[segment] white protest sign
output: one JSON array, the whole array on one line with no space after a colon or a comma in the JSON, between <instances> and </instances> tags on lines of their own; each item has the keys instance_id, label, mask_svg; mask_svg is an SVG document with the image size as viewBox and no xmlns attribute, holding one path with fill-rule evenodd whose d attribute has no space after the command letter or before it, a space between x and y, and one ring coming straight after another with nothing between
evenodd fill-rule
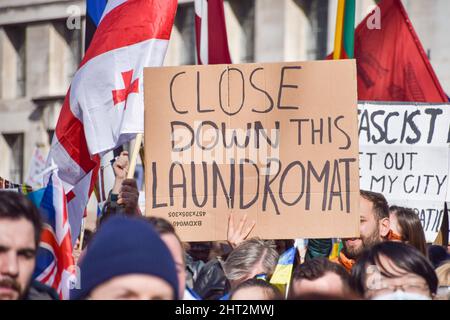
<instances>
[{"instance_id":1,"label":"white protest sign","mask_svg":"<svg viewBox=\"0 0 450 320\"><path fill-rule=\"evenodd\" d=\"M359 105L360 179L360 189L383 193L387 199L390 205L404 206L414 209L418 215L424 228L427 242L434 242L441 226L444 215L444 202L449 199L450 135L450 104L395 104L366 102Z\"/></svg>"},{"instance_id":2,"label":"white protest sign","mask_svg":"<svg viewBox=\"0 0 450 320\"><path fill-rule=\"evenodd\" d=\"M28 175L25 183L30 186L34 189L38 189L43 187L43 172L46 167L46 156L44 153L43 149L39 147L35 147L30 163Z\"/></svg>"}]
</instances>

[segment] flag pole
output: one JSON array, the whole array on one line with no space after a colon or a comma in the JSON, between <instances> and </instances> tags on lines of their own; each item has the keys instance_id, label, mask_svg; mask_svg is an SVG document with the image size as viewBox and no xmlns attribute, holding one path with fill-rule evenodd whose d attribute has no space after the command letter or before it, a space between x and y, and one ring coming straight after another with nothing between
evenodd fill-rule
<instances>
[{"instance_id":1,"label":"flag pole","mask_svg":"<svg viewBox=\"0 0 450 320\"><path fill-rule=\"evenodd\" d=\"M290 288L291 280L286 284L285 295L285 296L286 301L289 297L289 292Z\"/></svg>"},{"instance_id":2,"label":"flag pole","mask_svg":"<svg viewBox=\"0 0 450 320\"><path fill-rule=\"evenodd\" d=\"M143 133L138 133L136 136L134 145L130 160L129 169L127 176L127 179L132 179L134 176L136 166L137 158L138 157L143 138Z\"/></svg>"},{"instance_id":3,"label":"flag pole","mask_svg":"<svg viewBox=\"0 0 450 320\"><path fill-rule=\"evenodd\" d=\"M338 4L336 20L335 38L334 47L333 59L336 60L341 58L342 43L343 27L344 20L345 6L345 0L338 0Z\"/></svg>"},{"instance_id":4,"label":"flag pole","mask_svg":"<svg viewBox=\"0 0 450 320\"><path fill-rule=\"evenodd\" d=\"M85 228L86 222L86 218L83 218L82 220L80 236L79 248L80 252L82 251L84 239Z\"/></svg>"},{"instance_id":5,"label":"flag pole","mask_svg":"<svg viewBox=\"0 0 450 320\"><path fill-rule=\"evenodd\" d=\"M145 173L145 151L143 146L141 144L141 147L139 153L140 158L142 163L142 166Z\"/></svg>"}]
</instances>

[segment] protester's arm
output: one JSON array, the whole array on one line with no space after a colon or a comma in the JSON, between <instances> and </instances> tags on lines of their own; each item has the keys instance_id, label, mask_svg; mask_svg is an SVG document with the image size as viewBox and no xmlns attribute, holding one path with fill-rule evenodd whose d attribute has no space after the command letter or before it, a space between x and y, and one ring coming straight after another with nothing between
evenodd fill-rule
<instances>
[{"instance_id":1,"label":"protester's arm","mask_svg":"<svg viewBox=\"0 0 450 320\"><path fill-rule=\"evenodd\" d=\"M136 180L132 179L126 179L129 167L129 160L127 151L123 151L120 155L115 161L113 165L113 170L115 175L115 179L113 189L112 189L108 200L110 203L111 208L122 210L127 214L139 214L141 213L138 205L139 193L137 186ZM121 206L122 208L118 207Z\"/></svg>"},{"instance_id":2,"label":"protester's arm","mask_svg":"<svg viewBox=\"0 0 450 320\"><path fill-rule=\"evenodd\" d=\"M118 196L117 205L123 205L126 214L141 214L138 203L139 197L139 193L136 180L134 179L124 179Z\"/></svg>"},{"instance_id":3,"label":"protester's arm","mask_svg":"<svg viewBox=\"0 0 450 320\"><path fill-rule=\"evenodd\" d=\"M123 181L125 180L128 172L129 166L129 161L128 152L126 151L122 151L120 155L116 158L113 164L113 169L115 176L114 186L113 187L111 193L114 195L118 195L121 189Z\"/></svg>"},{"instance_id":4,"label":"protester's arm","mask_svg":"<svg viewBox=\"0 0 450 320\"><path fill-rule=\"evenodd\" d=\"M256 223L257 222L253 221L244 229L245 224L246 226L247 218L247 213L243 216L239 224L238 228L235 228L234 221L234 214L230 212L228 222L227 240L230 245L234 250L237 246L245 240L253 229Z\"/></svg>"},{"instance_id":5,"label":"protester's arm","mask_svg":"<svg viewBox=\"0 0 450 320\"><path fill-rule=\"evenodd\" d=\"M305 261L308 260L319 257L324 257L328 258L331 252L332 248L332 239L330 238L328 239L309 239L306 253L305 257Z\"/></svg>"}]
</instances>

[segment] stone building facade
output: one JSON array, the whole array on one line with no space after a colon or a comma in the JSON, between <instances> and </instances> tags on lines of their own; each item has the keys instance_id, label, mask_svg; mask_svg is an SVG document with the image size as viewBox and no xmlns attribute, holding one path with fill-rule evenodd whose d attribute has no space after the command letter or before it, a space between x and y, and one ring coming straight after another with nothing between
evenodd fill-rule
<instances>
[{"instance_id":1,"label":"stone building facade","mask_svg":"<svg viewBox=\"0 0 450 320\"><path fill-rule=\"evenodd\" d=\"M64 97L84 52L85 0L0 0L0 176L18 183L25 180L33 151L36 146L48 148ZM268 62L323 59L333 46L337 0L225 0L225 6L229 45L233 62ZM402 0L446 92L450 92L450 38L446 33L450 23L446 16L450 11L450 0ZM195 64L194 0L179 0L179 6L168 52L165 61L166 65ZM367 14L374 5L374 0L357 0L357 23Z\"/></svg>"}]
</instances>

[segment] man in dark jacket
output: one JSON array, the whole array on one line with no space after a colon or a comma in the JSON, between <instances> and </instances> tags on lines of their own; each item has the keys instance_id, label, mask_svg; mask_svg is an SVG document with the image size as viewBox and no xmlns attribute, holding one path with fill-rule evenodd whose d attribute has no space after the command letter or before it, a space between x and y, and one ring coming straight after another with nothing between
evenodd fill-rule
<instances>
[{"instance_id":1,"label":"man in dark jacket","mask_svg":"<svg viewBox=\"0 0 450 320\"><path fill-rule=\"evenodd\" d=\"M209 261L201 268L199 272L196 280L194 283L194 291L201 297L206 300L218 300L227 294L230 290L230 284L225 275L222 265L222 261L220 256Z\"/></svg>"}]
</instances>

